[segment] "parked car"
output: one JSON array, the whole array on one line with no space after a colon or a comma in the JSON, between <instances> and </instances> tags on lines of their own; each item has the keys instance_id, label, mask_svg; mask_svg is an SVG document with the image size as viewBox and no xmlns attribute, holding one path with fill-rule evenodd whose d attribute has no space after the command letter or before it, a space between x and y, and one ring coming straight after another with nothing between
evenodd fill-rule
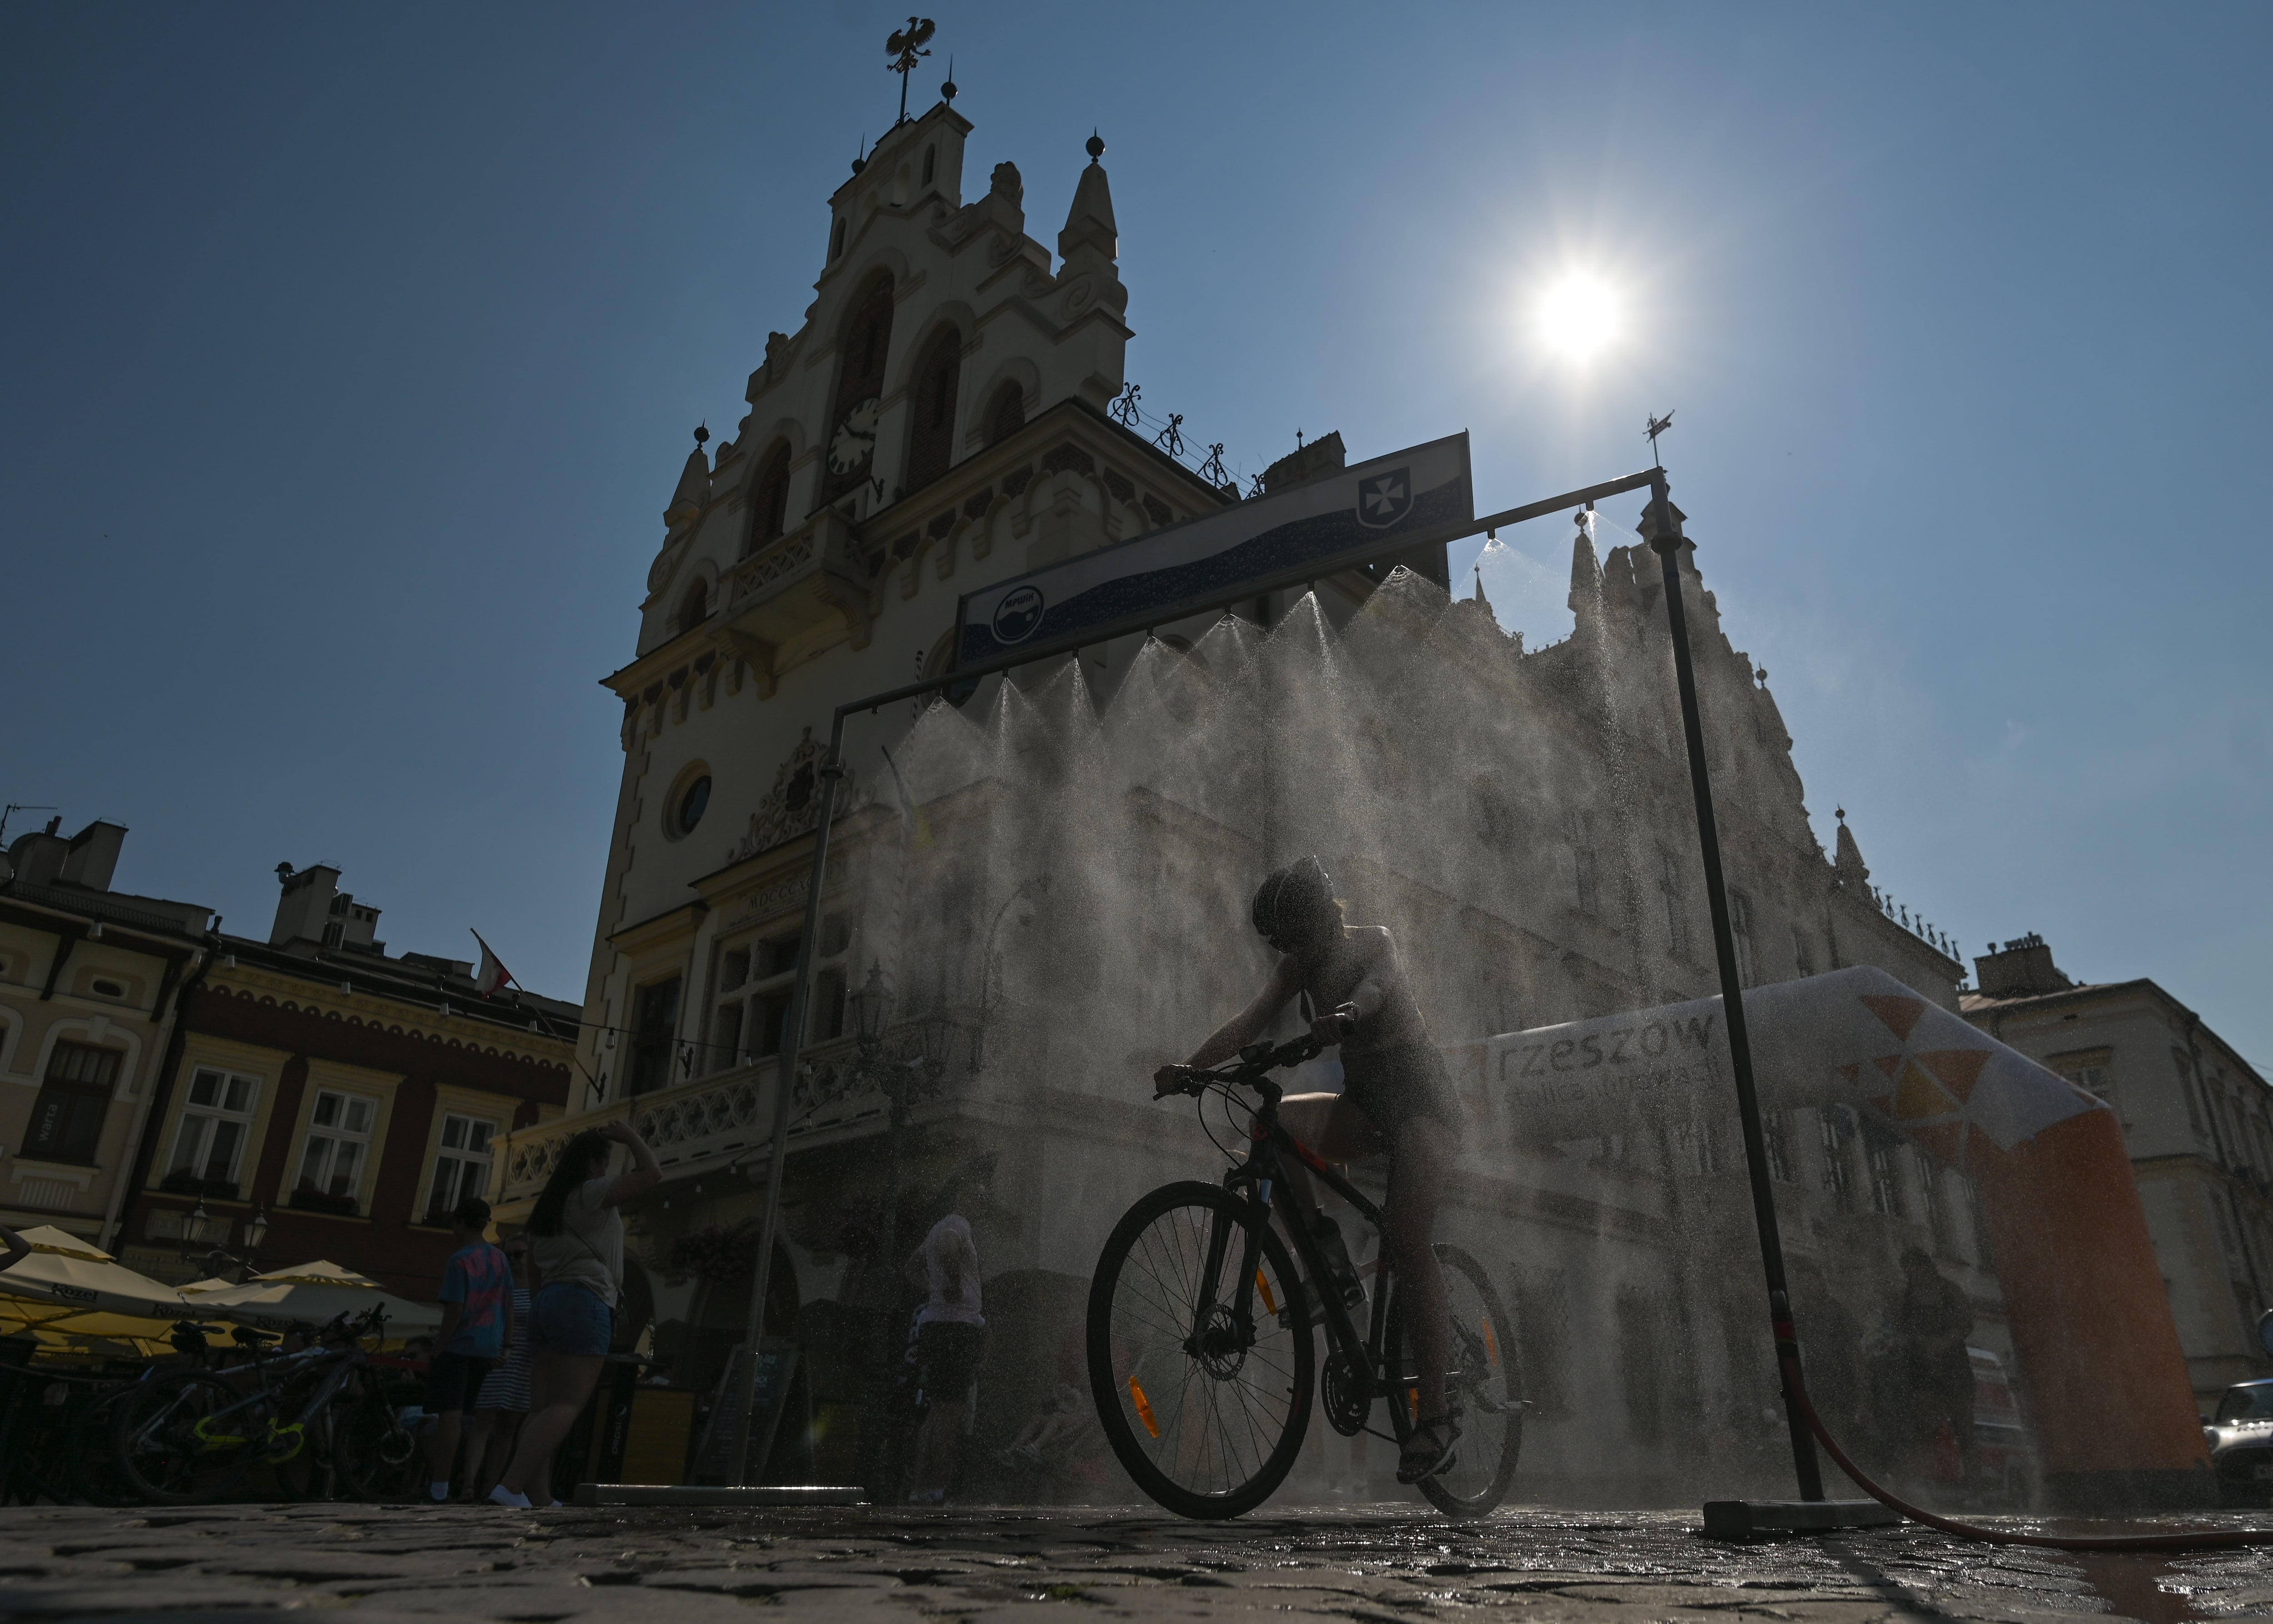
<instances>
[{"instance_id":1,"label":"parked car","mask_svg":"<svg viewBox=\"0 0 2273 1624\"><path fill-rule=\"evenodd\" d=\"M2204 1418L2204 1433L2223 1498L2229 1504L2266 1505L2273 1502L2273 1380L2261 1380L2231 1386L2221 1396L2213 1416Z\"/></svg>"}]
</instances>

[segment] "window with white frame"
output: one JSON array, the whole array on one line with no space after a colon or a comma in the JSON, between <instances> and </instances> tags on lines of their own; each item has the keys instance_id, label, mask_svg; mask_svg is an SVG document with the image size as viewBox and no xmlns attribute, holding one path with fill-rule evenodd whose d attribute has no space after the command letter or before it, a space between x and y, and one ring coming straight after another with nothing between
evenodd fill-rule
<instances>
[{"instance_id":1,"label":"window with white frame","mask_svg":"<svg viewBox=\"0 0 2273 1624\"><path fill-rule=\"evenodd\" d=\"M333 1201L356 1202L377 1112L376 1100L324 1087L317 1092L295 1191L296 1195L312 1195Z\"/></svg>"},{"instance_id":2,"label":"window with white frame","mask_svg":"<svg viewBox=\"0 0 2273 1624\"><path fill-rule=\"evenodd\" d=\"M704 1069L716 1071L779 1054L794 989L801 936L793 930L787 935L745 936L720 948L713 977L713 1007L705 1050ZM844 958L851 935L841 914L823 919L808 1041L829 1041L844 1034L847 984Z\"/></svg>"},{"instance_id":3,"label":"window with white frame","mask_svg":"<svg viewBox=\"0 0 2273 1624\"><path fill-rule=\"evenodd\" d=\"M1667 951L1675 959L1686 959L1689 952L1689 931L1683 904L1680 868L1673 856L1662 851L1660 883L1667 929Z\"/></svg>"},{"instance_id":4,"label":"window with white frame","mask_svg":"<svg viewBox=\"0 0 2273 1624\"><path fill-rule=\"evenodd\" d=\"M244 1149L250 1138L259 1091L259 1079L220 1069L199 1067L191 1079L166 1174L169 1183L181 1186L198 1185L199 1191L234 1198Z\"/></svg>"},{"instance_id":5,"label":"window with white frame","mask_svg":"<svg viewBox=\"0 0 2273 1624\"><path fill-rule=\"evenodd\" d=\"M1750 898L1740 890L1729 893L1731 929L1740 986L1748 987L1755 985L1758 978L1755 973L1756 959L1753 937L1753 908Z\"/></svg>"},{"instance_id":6,"label":"window with white frame","mask_svg":"<svg viewBox=\"0 0 2273 1624\"><path fill-rule=\"evenodd\" d=\"M1853 1176L1848 1158L1847 1136L1839 1116L1844 1108L1835 1106L1821 1109L1818 1116L1823 1162L1823 1184L1835 1210L1850 1213L1854 1208Z\"/></svg>"},{"instance_id":7,"label":"window with white frame","mask_svg":"<svg viewBox=\"0 0 2273 1624\"><path fill-rule=\"evenodd\" d=\"M431 1190L427 1215L428 1223L445 1222L462 1200L485 1196L491 1162L491 1146L498 1124L494 1122L456 1113L444 1114L439 1148Z\"/></svg>"},{"instance_id":8,"label":"window with white frame","mask_svg":"<svg viewBox=\"0 0 2273 1624\"><path fill-rule=\"evenodd\" d=\"M1881 1145L1868 1151L1867 1161L1872 1211L1881 1215L1897 1218L1906 1215L1901 1180L1894 1161L1892 1146Z\"/></svg>"}]
</instances>

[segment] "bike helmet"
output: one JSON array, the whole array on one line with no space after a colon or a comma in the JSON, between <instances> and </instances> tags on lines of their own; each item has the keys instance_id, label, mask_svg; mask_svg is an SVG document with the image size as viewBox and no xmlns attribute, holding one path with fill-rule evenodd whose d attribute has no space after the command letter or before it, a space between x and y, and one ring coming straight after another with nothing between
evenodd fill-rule
<instances>
[{"instance_id":1,"label":"bike helmet","mask_svg":"<svg viewBox=\"0 0 2273 1624\"><path fill-rule=\"evenodd\" d=\"M1270 874L1257 891L1251 907L1251 921L1259 934L1274 944L1291 939L1333 903L1332 879L1314 854Z\"/></svg>"}]
</instances>

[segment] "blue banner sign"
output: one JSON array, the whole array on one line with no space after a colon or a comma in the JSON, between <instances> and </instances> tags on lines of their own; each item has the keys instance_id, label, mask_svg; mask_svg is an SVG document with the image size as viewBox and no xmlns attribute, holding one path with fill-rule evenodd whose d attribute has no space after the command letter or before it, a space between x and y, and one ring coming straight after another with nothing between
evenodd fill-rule
<instances>
[{"instance_id":1,"label":"blue banner sign","mask_svg":"<svg viewBox=\"0 0 2273 1624\"><path fill-rule=\"evenodd\" d=\"M1084 629L1151 615L1164 622L1192 611L1185 606L1235 595L1243 582L1266 580L1312 564L1347 568L1346 556L1392 542L1399 535L1474 519L1468 439L1465 432L1322 476L1276 495L1251 500L1121 544L1079 555L966 595L961 606L958 662L965 665L1011 652L1023 644L1046 645Z\"/></svg>"}]
</instances>

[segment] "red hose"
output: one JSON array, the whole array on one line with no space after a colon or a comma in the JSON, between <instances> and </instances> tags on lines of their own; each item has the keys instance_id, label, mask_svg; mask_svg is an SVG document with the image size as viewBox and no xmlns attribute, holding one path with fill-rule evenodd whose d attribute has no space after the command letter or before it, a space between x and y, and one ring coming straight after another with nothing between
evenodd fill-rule
<instances>
[{"instance_id":1,"label":"red hose","mask_svg":"<svg viewBox=\"0 0 2273 1624\"><path fill-rule=\"evenodd\" d=\"M2164 1533L2059 1536L1992 1529L1945 1517L1903 1500L1867 1477L1838 1445L1812 1405L1797 1360L1787 1351L1782 1357L1785 1382L1812 1432L1843 1472L1873 1499L1907 1518L1958 1538L1992 1544L2086 1552L2203 1550L2273 1545L2273 1530L2204 1530Z\"/></svg>"}]
</instances>

